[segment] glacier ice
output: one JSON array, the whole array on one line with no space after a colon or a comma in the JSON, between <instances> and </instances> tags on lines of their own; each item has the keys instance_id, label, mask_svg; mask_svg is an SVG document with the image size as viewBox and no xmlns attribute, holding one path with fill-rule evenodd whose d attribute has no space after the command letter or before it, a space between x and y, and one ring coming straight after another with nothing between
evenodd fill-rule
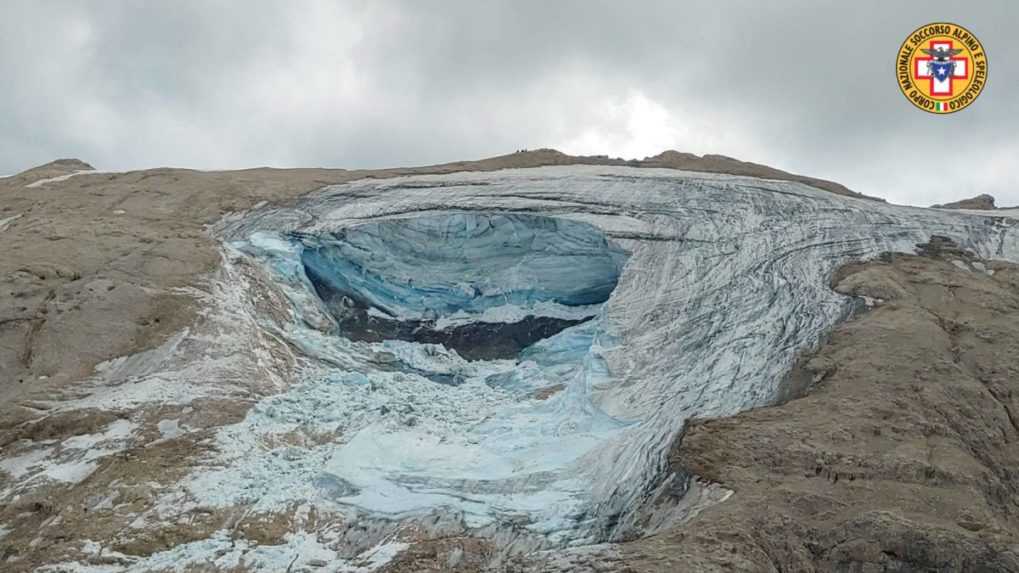
<instances>
[{"instance_id":1,"label":"glacier ice","mask_svg":"<svg viewBox=\"0 0 1019 573\"><path fill-rule=\"evenodd\" d=\"M299 235L301 259L307 279L338 325L336 330L349 339L370 341L401 340L444 345L467 358L510 358L533 343L589 318L615 287L626 255L597 229L588 224L533 215L458 213L393 221L372 222L316 236ZM589 316L572 318L579 311Z\"/></svg>"},{"instance_id":2,"label":"glacier ice","mask_svg":"<svg viewBox=\"0 0 1019 573\"><path fill-rule=\"evenodd\" d=\"M366 223L303 240L302 260L308 273L335 288L366 299L389 316L421 318L431 313L446 315L461 311L476 313L497 306L552 301L571 307L603 303L615 287L626 255L589 224L534 215L454 213Z\"/></svg>"},{"instance_id":3,"label":"glacier ice","mask_svg":"<svg viewBox=\"0 0 1019 573\"><path fill-rule=\"evenodd\" d=\"M387 540L404 523L435 535L472 532L517 550L594 543L641 534L671 519L667 511L688 488L687 476L671 476L666 453L688 418L719 416L770 403L798 353L814 345L854 308L854 301L830 290L827 280L839 265L889 251L909 252L933 235L947 236L983 257L1019 261L1019 233L1011 220L891 205L827 193L798 183L678 171L596 166L560 167L363 180L324 189L287 206L267 205L225 218L213 231L224 243L224 269L210 296L233 327L188 335L179 347L204 349L187 360L210 363L203 380L183 379L203 392L220 383L215 364L230 365L229 388L249 384L258 399L242 422L219 429L215 457L193 471L184 484L187 498L207 507L244 506L254 512L311 504L374 527L345 550L353 556ZM273 367L277 347L296 358L292 371ZM249 381L237 374L236 356L250 356ZM150 375L172 381L183 369ZM497 350L471 354L478 345Z\"/></svg>"},{"instance_id":4,"label":"glacier ice","mask_svg":"<svg viewBox=\"0 0 1019 573\"><path fill-rule=\"evenodd\" d=\"M243 423L220 433L221 450L240 454L228 466L193 477L191 492L208 503L255 503L267 508L308 499L394 518L451 507L468 527L484 527L503 520L524 521L542 537L571 530L582 514L588 483L563 470L633 421L609 416L590 401L589 388L608 374L594 349L601 343L602 309L617 284L628 254L591 223L532 214L456 212L363 223L326 231L253 231L231 246L265 266L308 322L296 321L287 335L312 359L293 388L259 402ZM331 439L300 451L259 448L251 438L298 427ZM277 487L281 474L293 480L286 489Z\"/></svg>"}]
</instances>

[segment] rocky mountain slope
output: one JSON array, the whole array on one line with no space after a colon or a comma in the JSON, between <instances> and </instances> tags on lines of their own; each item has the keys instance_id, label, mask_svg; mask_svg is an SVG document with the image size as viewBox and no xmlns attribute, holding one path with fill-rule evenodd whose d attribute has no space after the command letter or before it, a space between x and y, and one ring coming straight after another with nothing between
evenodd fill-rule
<instances>
[{"instance_id":1,"label":"rocky mountain slope","mask_svg":"<svg viewBox=\"0 0 1019 573\"><path fill-rule=\"evenodd\" d=\"M932 208L951 209L978 210L996 210L995 199L992 195L982 194L977 196L941 205L933 205Z\"/></svg>"},{"instance_id":2,"label":"rocky mountain slope","mask_svg":"<svg viewBox=\"0 0 1019 573\"><path fill-rule=\"evenodd\" d=\"M882 299L878 317L901 292L846 291L853 275L839 274L840 295L827 282L838 267L891 252L909 253L938 235L966 250L942 263L1001 283L1012 267L978 261L1019 259L1019 234L1012 220L886 205L829 185L733 160L668 152L635 165L605 158L575 158L541 149L473 163L377 172L305 169L214 172L162 169L128 173L81 173L88 165L62 161L0 182L3 238L16 255L3 258L0 375L0 557L10 570L234 570L348 571L439 570L661 567L669 558L726 567L711 548L683 541L690 525L726 510L744 520L759 499L783 488L752 490L754 478L795 486L787 469L751 466L768 448L748 442L720 460L700 419L729 416L797 396L819 378L807 398L787 402L840 427L816 402L839 372L815 376L816 357L787 380L797 361L865 302ZM803 534L792 531L789 552L732 546L751 571L767 563L834 567L838 556L795 550ZM822 473L846 471L845 452L821 443ZM912 467L909 456L882 495L890 498ZM979 458L986 471L999 471L1007 452ZM929 555L906 559L901 552L885 563L935 563ZM858 451L890 445L868 435ZM990 502L983 513L1009 525ZM813 425L789 430L814 435Z\"/></svg>"},{"instance_id":3,"label":"rocky mountain slope","mask_svg":"<svg viewBox=\"0 0 1019 573\"><path fill-rule=\"evenodd\" d=\"M1019 267L1007 263L982 261L941 245L921 256L891 255L873 263L847 265L832 279L835 291L872 300L873 306L835 329L823 347L803 360L797 376L809 385L805 396L779 406L749 411L727 419L703 420L690 425L671 453L672 462L689 473L733 489L736 494L673 531L626 546L627 561L636 571L673 571L678 563L697 571L1019 571L1018 479L1013 468L1019 459L1017 419L1019 400Z\"/></svg>"}]
</instances>

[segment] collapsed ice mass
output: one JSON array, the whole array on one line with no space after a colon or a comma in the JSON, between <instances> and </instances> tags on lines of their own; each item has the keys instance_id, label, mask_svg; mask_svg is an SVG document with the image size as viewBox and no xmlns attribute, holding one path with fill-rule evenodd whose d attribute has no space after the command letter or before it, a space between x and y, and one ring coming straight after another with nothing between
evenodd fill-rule
<instances>
[{"instance_id":1,"label":"collapsed ice mass","mask_svg":"<svg viewBox=\"0 0 1019 573\"><path fill-rule=\"evenodd\" d=\"M282 334L301 350L306 362L298 382L283 394L262 399L241 425L220 433L221 449L242 452L234 466L194 476L191 491L210 502L226 504L254 500L268 508L302 497L390 521L431 514L476 528L496 529L506 521L526 523L543 544L582 523L597 520L583 509L588 484L566 471L595 446L632 423L606 414L591 402L591 385L604 380L606 370L598 352L603 330L602 310L616 288L629 254L591 223L528 213L455 211L354 222L325 230L253 231L232 245L265 268L293 306L296 318ZM297 452L263 451L251 436L297 428L337 439ZM275 487L282 476L289 480L285 489Z\"/></svg>"}]
</instances>

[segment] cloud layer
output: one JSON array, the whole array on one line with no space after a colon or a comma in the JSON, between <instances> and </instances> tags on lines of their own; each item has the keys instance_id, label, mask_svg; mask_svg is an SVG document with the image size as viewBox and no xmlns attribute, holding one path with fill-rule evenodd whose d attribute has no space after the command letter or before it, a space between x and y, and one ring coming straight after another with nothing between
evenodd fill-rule
<instances>
[{"instance_id":1,"label":"cloud layer","mask_svg":"<svg viewBox=\"0 0 1019 573\"><path fill-rule=\"evenodd\" d=\"M483 157L519 149L552 146L571 153L640 157L670 148L697 153L720 153L841 182L856 190L903 203L932 204L984 192L996 195L1000 204L1019 204L1019 48L1014 40L1019 8L1015 2L841 2L793 1L774 3L735 1L715 2L372 2L12 2L5 5L0 32L0 173L9 173L59 157L74 155L110 171L166 165L202 168L233 168L259 165L361 167L405 166ZM907 34L921 24L938 20L959 22L980 36L989 56L989 86L969 109L946 117L916 111L898 92L894 72L895 51Z\"/></svg>"}]
</instances>

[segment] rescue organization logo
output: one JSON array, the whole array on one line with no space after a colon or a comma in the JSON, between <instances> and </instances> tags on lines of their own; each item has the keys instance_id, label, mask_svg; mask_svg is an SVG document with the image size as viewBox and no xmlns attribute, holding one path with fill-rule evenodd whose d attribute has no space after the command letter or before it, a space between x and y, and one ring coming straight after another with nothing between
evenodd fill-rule
<instances>
[{"instance_id":1,"label":"rescue organization logo","mask_svg":"<svg viewBox=\"0 0 1019 573\"><path fill-rule=\"evenodd\" d=\"M922 110L937 114L957 112L973 103L986 85L987 75L987 60L983 46L973 34L963 27L950 23L932 23L920 27L908 36L899 49L896 66L899 88L909 101Z\"/></svg>"}]
</instances>

